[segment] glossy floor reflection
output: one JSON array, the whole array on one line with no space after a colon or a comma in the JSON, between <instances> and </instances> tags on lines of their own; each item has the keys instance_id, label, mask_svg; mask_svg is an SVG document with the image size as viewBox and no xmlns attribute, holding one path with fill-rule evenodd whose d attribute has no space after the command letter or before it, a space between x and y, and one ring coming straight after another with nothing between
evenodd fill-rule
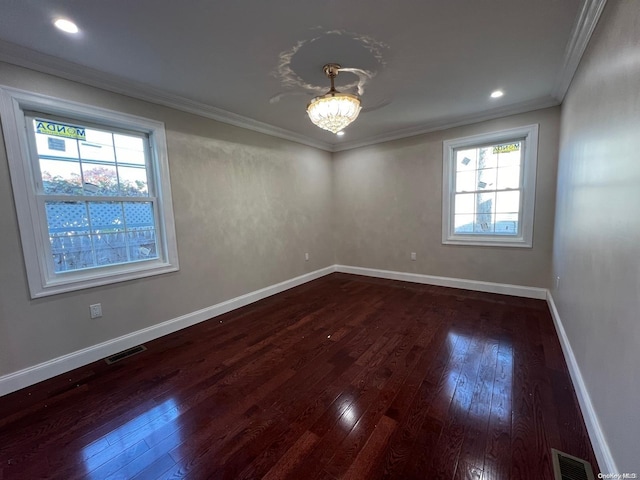
<instances>
[{"instance_id":1,"label":"glossy floor reflection","mask_svg":"<svg viewBox=\"0 0 640 480\"><path fill-rule=\"evenodd\" d=\"M146 344L148 350L113 365L97 362L0 399L0 479L206 478L227 479L417 479L552 480L551 447L595 462L547 306L541 301L339 274L331 275Z\"/></svg>"},{"instance_id":2,"label":"glossy floor reflection","mask_svg":"<svg viewBox=\"0 0 640 480\"><path fill-rule=\"evenodd\" d=\"M153 448L162 441L162 450L170 450L179 446L182 442L179 432L179 421L180 411L174 399L170 398L157 405L153 405L127 422L119 426L107 434L94 441L82 449L82 457L86 470L87 478L98 480L115 475L121 478L132 478L157 460L157 455ZM168 463L173 466L175 462L171 459ZM157 442L150 441L154 438Z\"/></svg>"}]
</instances>

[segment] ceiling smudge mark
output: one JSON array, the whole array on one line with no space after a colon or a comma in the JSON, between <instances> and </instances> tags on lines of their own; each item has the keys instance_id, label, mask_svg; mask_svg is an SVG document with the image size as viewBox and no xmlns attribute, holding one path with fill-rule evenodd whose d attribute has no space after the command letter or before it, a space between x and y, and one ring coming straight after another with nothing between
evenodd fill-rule
<instances>
[{"instance_id":1,"label":"ceiling smudge mark","mask_svg":"<svg viewBox=\"0 0 640 480\"><path fill-rule=\"evenodd\" d=\"M383 52L388 46L367 35L360 34L343 30L330 30L326 31L321 27L315 27L311 30L320 30L319 34L309 39L299 41L291 48L280 53L278 57L278 64L276 70L272 73L287 90L272 96L269 103L277 103L283 96L301 94L324 94L327 90L326 81L319 85L304 79L302 75L297 72L292 64L301 50L312 46L333 37L340 37L349 43L352 47L361 49L368 53L366 61L351 60L355 62L366 64L370 68L357 68L365 65L347 65L339 71L348 72L358 77L356 81L341 86L340 91L356 90L359 96L364 93L365 86L377 73L377 69L385 66ZM323 59L326 63L338 60L334 58Z\"/></svg>"},{"instance_id":2,"label":"ceiling smudge mark","mask_svg":"<svg viewBox=\"0 0 640 480\"><path fill-rule=\"evenodd\" d=\"M364 92L364 87L365 83L375 75L375 73L370 71L356 68L342 67L338 70L341 72L349 72L353 73L359 77L359 82L358 80L357 87L358 95L362 95Z\"/></svg>"},{"instance_id":3,"label":"ceiling smudge mark","mask_svg":"<svg viewBox=\"0 0 640 480\"><path fill-rule=\"evenodd\" d=\"M270 98L269 101L272 104L279 102L283 97L293 95L308 96L308 93L301 91L289 91L285 92L282 92L275 95Z\"/></svg>"},{"instance_id":4,"label":"ceiling smudge mark","mask_svg":"<svg viewBox=\"0 0 640 480\"><path fill-rule=\"evenodd\" d=\"M383 50L390 47L386 44L376 40L372 37L367 35L351 32L344 30L333 30L323 33L326 35L346 35L361 43L367 50L369 50L379 63L384 66L385 64L382 53ZM317 30L322 30L321 26L313 28Z\"/></svg>"}]
</instances>

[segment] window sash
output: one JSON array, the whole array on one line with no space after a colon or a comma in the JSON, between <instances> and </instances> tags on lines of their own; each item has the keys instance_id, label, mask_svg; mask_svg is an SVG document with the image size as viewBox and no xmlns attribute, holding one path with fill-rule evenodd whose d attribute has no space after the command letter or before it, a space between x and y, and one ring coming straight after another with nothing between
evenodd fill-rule
<instances>
[{"instance_id":1,"label":"window sash","mask_svg":"<svg viewBox=\"0 0 640 480\"><path fill-rule=\"evenodd\" d=\"M451 201L452 208L450 210L451 225L450 234L457 236L483 237L499 235L502 237L518 237L522 235L523 179L523 168L524 152L526 148L526 142L524 138L516 138L495 142L490 142L479 145L470 145L453 149L451 159L452 167L452 178ZM473 149L478 151L483 148L489 148L511 143L521 143L520 154L518 188L493 189L471 190L457 191L457 181L458 177L457 162L458 152ZM518 218L517 222L518 228L513 234L495 234L495 222L493 231L485 232L480 231L466 232L456 232L455 221L456 215L462 215L456 212L456 199L458 195L474 194L472 195L485 194L497 194L504 192L520 192L517 211L505 212L499 212L495 211L484 213L486 215L512 214L517 212ZM501 169L515 168L511 166L505 167L496 166L496 167L477 168L467 171L477 173L483 170L495 169L499 177ZM474 211L472 215L476 217L483 214L477 212L474 204ZM474 225L476 221L474 218Z\"/></svg>"},{"instance_id":2,"label":"window sash","mask_svg":"<svg viewBox=\"0 0 640 480\"><path fill-rule=\"evenodd\" d=\"M40 222L41 241L48 253L46 260L43 265L46 269L48 278L67 276L68 277L79 271L95 270L97 271L113 269L129 264L138 264L144 262L157 263L166 257L159 222L159 203L155 198L141 197L120 197L116 200L112 197L90 197L60 196L36 195L39 213L41 211ZM71 270L56 271L55 264L55 254L52 244L52 239L57 237L51 235L51 230L49 220L47 216L46 206L48 202L63 203L75 203L84 205L88 213L88 225L80 228L86 228L87 232L77 236L88 236L92 241L91 253L95 256L97 250L94 243L94 237L115 234L124 235L127 260L122 262L116 262L100 265L96 260L95 265ZM123 218L123 225L114 232L96 232L94 223L91 218L89 203L151 203L153 227L145 230L153 230L155 237L155 246L156 252L155 256L145 259L131 259L130 242L127 235L143 230L133 230L127 224L126 214ZM61 236L58 238L67 238L70 236Z\"/></svg>"},{"instance_id":3,"label":"window sash","mask_svg":"<svg viewBox=\"0 0 640 480\"><path fill-rule=\"evenodd\" d=\"M532 247L533 212L535 200L535 183L538 125L531 125L502 131L443 141L443 210L442 243L449 244ZM472 190L457 191L458 155L460 151L490 147L521 142L519 170L519 188L483 189L476 188ZM518 212L498 212L493 210L486 215L492 215L492 222L498 215L518 213L516 234L495 232L495 222L492 231L456 232L456 199L458 195L475 195L484 194L497 195L504 192L519 192ZM465 171L475 172L477 182L477 172L483 171L477 167ZM473 213L466 213L475 220L477 216L475 205ZM495 166L498 175L501 168L514 168ZM478 201L474 196L474 202Z\"/></svg>"},{"instance_id":4,"label":"window sash","mask_svg":"<svg viewBox=\"0 0 640 480\"><path fill-rule=\"evenodd\" d=\"M75 272L92 270L99 271L121 268L125 265L144 262L155 263L165 258L163 243L160 239L158 199L155 195L154 168L150 161L148 136L138 132L122 129L115 129L101 125L91 123L87 124L70 118L49 115L37 112L30 112L25 118L28 134L31 165L36 189L35 195L40 221L41 242L48 254L45 260L41 260L49 278L73 276ZM67 124L76 125L83 123L83 127L94 129L112 134L117 133L143 139L144 166L147 178L147 196L105 195L67 194L55 194L45 193L40 164L40 159L44 157L39 153L36 141L36 133L33 121L37 119L43 119ZM97 254L94 237L101 234L93 231L91 219L89 217L89 231L86 235L91 241L91 253L94 258L93 265L64 271L55 271L55 257L46 206L48 202L77 203L85 205L89 213L89 203L148 203L152 205L153 228L156 234L155 238L156 256L148 259L140 260L131 260L130 246L127 236L130 232L125 226L119 233L123 234L125 238L126 261L100 265L95 258ZM120 165L115 155L113 162L94 161L78 158L76 162L80 164L81 180L84 180L83 166L94 164L110 164L116 166ZM76 160L70 159L71 163Z\"/></svg>"},{"instance_id":5,"label":"window sash","mask_svg":"<svg viewBox=\"0 0 640 480\"><path fill-rule=\"evenodd\" d=\"M150 153L151 147L149 135L141 132L103 125L92 122L82 122L72 118L31 111L24 116L28 133L27 137L30 154L31 167L36 194L48 195L44 192L44 187L40 165L40 158L47 159L51 156L51 160L75 162L75 160L68 157L58 157L39 154L36 142L36 133L34 129L34 119L45 119L66 124L77 125L82 123L82 127L107 132L112 135L117 134L140 138L143 142L144 164L147 180L147 187L148 197L157 197L156 181L156 174ZM129 162L119 162L114 152L114 161L110 162L98 160L86 159L78 157L77 161L82 175L81 180L85 180L83 166L90 165L118 166L122 165L128 168ZM68 194L74 197L79 195ZM131 196L126 198L139 198Z\"/></svg>"}]
</instances>

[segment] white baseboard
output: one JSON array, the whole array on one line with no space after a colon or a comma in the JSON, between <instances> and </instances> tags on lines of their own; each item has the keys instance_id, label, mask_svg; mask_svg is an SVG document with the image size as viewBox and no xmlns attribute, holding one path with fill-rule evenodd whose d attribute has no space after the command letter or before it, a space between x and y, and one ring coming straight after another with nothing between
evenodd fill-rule
<instances>
[{"instance_id":1,"label":"white baseboard","mask_svg":"<svg viewBox=\"0 0 640 480\"><path fill-rule=\"evenodd\" d=\"M334 265L294 278L220 303L117 338L74 352L4 376L0 376L0 396L10 393L101 359L137 345L150 341L255 302L262 299L308 282L329 274L335 271Z\"/></svg>"},{"instance_id":2,"label":"white baseboard","mask_svg":"<svg viewBox=\"0 0 640 480\"><path fill-rule=\"evenodd\" d=\"M546 299L550 310L574 387L582 412L592 445L600 468L602 472L619 472L616 466L605 437L600 426L598 418L592 403L574 354L554 301L550 291L547 291L547 295Z\"/></svg>"},{"instance_id":3,"label":"white baseboard","mask_svg":"<svg viewBox=\"0 0 640 480\"><path fill-rule=\"evenodd\" d=\"M356 267L341 265L336 265L336 271L346 273L389 279L432 285L456 288L476 291L509 295L514 296L538 299L546 299L547 289L543 288L522 286L447 277L443 277L420 274Z\"/></svg>"}]
</instances>

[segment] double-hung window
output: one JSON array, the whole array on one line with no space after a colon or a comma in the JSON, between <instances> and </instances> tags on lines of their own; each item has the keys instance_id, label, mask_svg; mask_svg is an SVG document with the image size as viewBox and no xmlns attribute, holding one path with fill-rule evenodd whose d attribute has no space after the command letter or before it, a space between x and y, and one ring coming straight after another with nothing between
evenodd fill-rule
<instances>
[{"instance_id":1,"label":"double-hung window","mask_svg":"<svg viewBox=\"0 0 640 480\"><path fill-rule=\"evenodd\" d=\"M173 271L178 267L164 127L159 122L2 87L1 114L31 295L37 297Z\"/></svg>"},{"instance_id":2,"label":"double-hung window","mask_svg":"<svg viewBox=\"0 0 640 480\"><path fill-rule=\"evenodd\" d=\"M444 141L443 147L443 243L449 244L532 247L537 152L538 125L531 125L502 131Z\"/></svg>"}]
</instances>

